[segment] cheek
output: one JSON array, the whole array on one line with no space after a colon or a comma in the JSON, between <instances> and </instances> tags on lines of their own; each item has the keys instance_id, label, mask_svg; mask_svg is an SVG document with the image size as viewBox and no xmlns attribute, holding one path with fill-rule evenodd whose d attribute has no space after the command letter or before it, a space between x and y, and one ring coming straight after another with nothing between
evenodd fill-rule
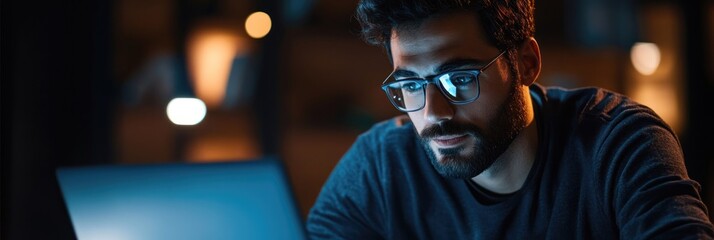
<instances>
[{"instance_id":1,"label":"cheek","mask_svg":"<svg viewBox=\"0 0 714 240\"><path fill-rule=\"evenodd\" d=\"M499 99L495 99L494 96L486 95L482 94L480 98L474 102L468 105L460 106L459 112L466 118L474 120L484 120L496 112L500 103Z\"/></svg>"},{"instance_id":2,"label":"cheek","mask_svg":"<svg viewBox=\"0 0 714 240\"><path fill-rule=\"evenodd\" d=\"M474 102L466 105L461 105L456 108L457 115L454 120L466 124L474 125L475 126L482 130L486 130L494 122L492 122L495 117L502 109L500 107L503 99L497 99L496 96L492 96L489 94L482 94L481 97Z\"/></svg>"},{"instance_id":3,"label":"cheek","mask_svg":"<svg viewBox=\"0 0 714 240\"><path fill-rule=\"evenodd\" d=\"M502 111L501 106L507 99L510 93L511 83L505 76L497 73L489 76L481 82L481 91L479 99L472 103L464 106L460 109L463 117L482 124L487 123L492 118Z\"/></svg>"},{"instance_id":4,"label":"cheek","mask_svg":"<svg viewBox=\"0 0 714 240\"><path fill-rule=\"evenodd\" d=\"M418 133L422 133L421 132L425 127L425 121L423 117L423 112L421 109L420 111L410 112L408 114L409 117L414 126Z\"/></svg>"},{"instance_id":5,"label":"cheek","mask_svg":"<svg viewBox=\"0 0 714 240\"><path fill-rule=\"evenodd\" d=\"M488 125L491 109L483 104L479 103L473 103L469 105L461 106L457 110L458 116L454 120L464 124L474 125L480 129L484 129ZM480 101L480 99L476 101Z\"/></svg>"}]
</instances>

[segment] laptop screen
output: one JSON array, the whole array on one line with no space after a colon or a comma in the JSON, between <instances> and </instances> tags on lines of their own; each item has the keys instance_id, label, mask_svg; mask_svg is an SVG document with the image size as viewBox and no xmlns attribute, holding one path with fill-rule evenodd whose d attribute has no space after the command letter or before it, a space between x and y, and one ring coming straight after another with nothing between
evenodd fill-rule
<instances>
[{"instance_id":1,"label":"laptop screen","mask_svg":"<svg viewBox=\"0 0 714 240\"><path fill-rule=\"evenodd\" d=\"M274 159L215 163L182 163L139 165L120 165L62 168L57 171L58 180L78 239L152 239L305 239L305 233L299 212L280 162Z\"/></svg>"}]
</instances>

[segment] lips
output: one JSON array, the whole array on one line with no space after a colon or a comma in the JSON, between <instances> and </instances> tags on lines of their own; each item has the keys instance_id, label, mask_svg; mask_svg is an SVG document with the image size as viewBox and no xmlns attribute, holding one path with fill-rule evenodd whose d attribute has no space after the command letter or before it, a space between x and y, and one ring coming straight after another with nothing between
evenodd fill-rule
<instances>
[{"instance_id":1,"label":"lips","mask_svg":"<svg viewBox=\"0 0 714 240\"><path fill-rule=\"evenodd\" d=\"M436 144L441 146L444 147L453 146L461 144L467 140L468 135L453 135L449 136L442 136L432 139Z\"/></svg>"}]
</instances>

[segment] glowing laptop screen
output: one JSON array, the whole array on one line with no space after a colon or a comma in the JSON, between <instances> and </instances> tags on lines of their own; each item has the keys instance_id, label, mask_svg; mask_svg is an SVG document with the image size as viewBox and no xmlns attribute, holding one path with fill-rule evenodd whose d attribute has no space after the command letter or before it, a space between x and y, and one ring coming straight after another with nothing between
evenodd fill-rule
<instances>
[{"instance_id":1,"label":"glowing laptop screen","mask_svg":"<svg viewBox=\"0 0 714 240\"><path fill-rule=\"evenodd\" d=\"M303 225L285 174L279 161L272 159L262 160L216 163L201 163L138 165L123 165L65 168L59 169L57 174L66 204L78 239L106 239L111 240L138 239L305 239Z\"/></svg>"}]
</instances>

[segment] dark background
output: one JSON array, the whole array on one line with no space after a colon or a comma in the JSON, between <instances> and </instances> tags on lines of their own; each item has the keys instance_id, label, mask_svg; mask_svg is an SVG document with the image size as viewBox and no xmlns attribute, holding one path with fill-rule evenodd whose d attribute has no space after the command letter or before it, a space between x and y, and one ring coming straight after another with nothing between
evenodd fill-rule
<instances>
[{"instance_id":1,"label":"dark background","mask_svg":"<svg viewBox=\"0 0 714 240\"><path fill-rule=\"evenodd\" d=\"M217 161L245 159L269 154L281 156L285 161L302 213L306 215L328 173L357 135L374 123L398 114L388 103L377 87L390 68L382 50L362 43L357 36L358 27L351 14L357 1L254 1L184 0L49 1L42 2L0 1L0 151L1 217L0 239L73 239L74 235L54 174L57 167L102 164L186 161ZM646 1L542 0L536 2L537 39L541 45L544 65L539 82L544 85L583 86L602 86L637 98L643 77L634 72L629 60L629 47L636 41L649 41L661 44L664 66L670 64L666 75L652 75L669 90L673 89L674 103L662 94L641 98L655 105L663 99L675 107L673 125L681 139L690 176L701 183L703 197L711 209L713 181L709 176L714 151L710 151L714 127L711 111L714 92L713 62L714 2L701 0L675 1ZM172 51L181 62L186 60L186 39L194 24L206 18L226 20L242 27L241 19L257 9L271 14L274 22L270 35L250 42L251 56L259 56L248 71L256 76L244 100L230 107L210 109L204 122L194 127L179 127L169 123L164 114L165 100L149 96L137 103L128 104L123 97L131 76L145 65L155 52ZM192 93L189 86L185 92L175 91L175 95Z\"/></svg>"}]
</instances>

